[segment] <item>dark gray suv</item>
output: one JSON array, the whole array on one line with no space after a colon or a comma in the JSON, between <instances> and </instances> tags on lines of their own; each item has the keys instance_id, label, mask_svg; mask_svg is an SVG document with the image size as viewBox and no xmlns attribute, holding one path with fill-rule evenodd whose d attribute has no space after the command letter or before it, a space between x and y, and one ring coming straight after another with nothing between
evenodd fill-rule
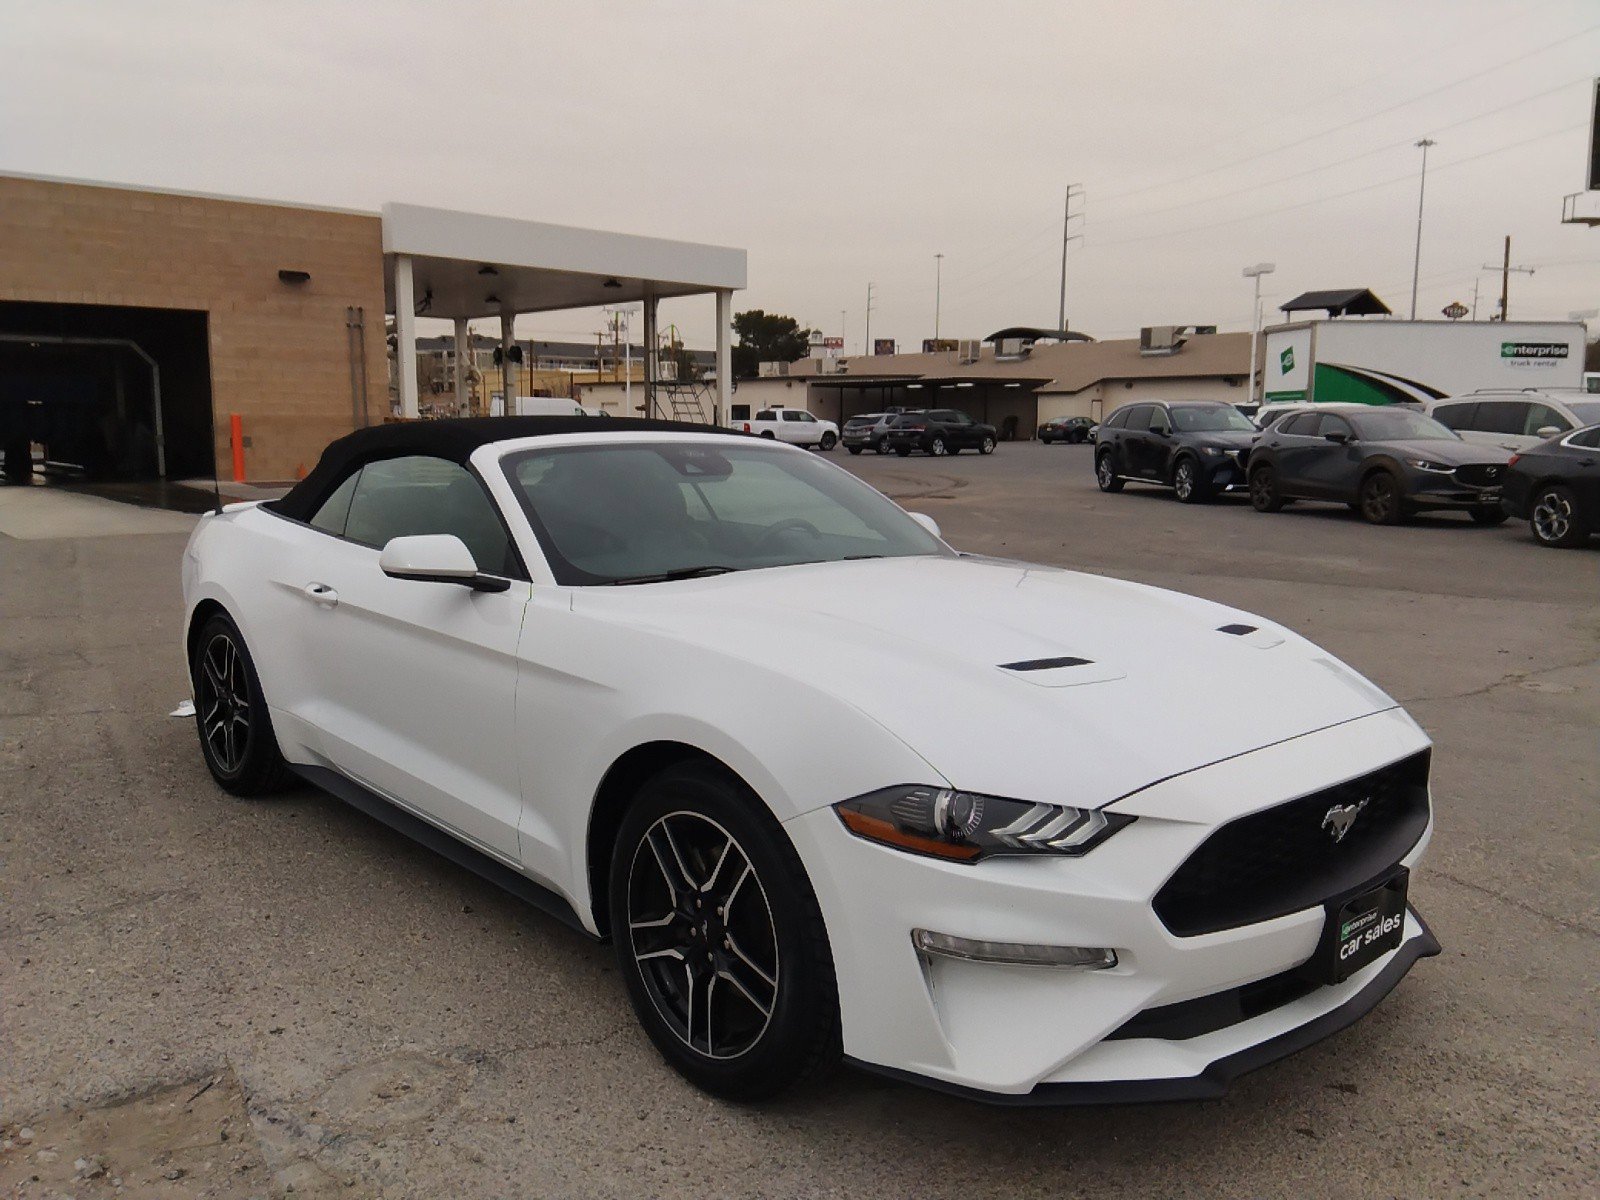
<instances>
[{"instance_id":1,"label":"dark gray suv","mask_svg":"<svg viewBox=\"0 0 1600 1200\"><path fill-rule=\"evenodd\" d=\"M1424 509L1462 509L1480 525L1498 525L1508 517L1500 502L1509 451L1464 441L1450 429L1429 417L1407 409L1384 407L1319 411L1313 407L1280 419L1262 433L1249 458L1249 488L1253 506L1260 512L1276 512L1294 500L1343 501L1373 524L1396 524Z\"/></svg>"}]
</instances>

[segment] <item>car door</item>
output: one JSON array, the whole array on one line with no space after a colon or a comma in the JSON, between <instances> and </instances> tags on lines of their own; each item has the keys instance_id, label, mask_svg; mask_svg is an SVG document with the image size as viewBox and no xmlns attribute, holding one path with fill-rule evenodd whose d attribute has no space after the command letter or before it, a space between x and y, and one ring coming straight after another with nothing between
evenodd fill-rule
<instances>
[{"instance_id":1,"label":"car door","mask_svg":"<svg viewBox=\"0 0 1600 1200\"><path fill-rule=\"evenodd\" d=\"M315 665L317 699L313 715L324 753L336 768L356 781L507 861L517 862L521 791L514 747L518 635L531 591L496 507L475 475L454 462L419 454L367 463L355 479L342 529L326 537L326 550L308 562L300 588L306 607L304 634ZM468 545L481 571L514 579L505 592L476 591L458 584L387 577L379 566L380 549L394 536L452 533Z\"/></svg>"},{"instance_id":2,"label":"car door","mask_svg":"<svg viewBox=\"0 0 1600 1200\"><path fill-rule=\"evenodd\" d=\"M1308 443L1304 450L1299 472L1306 497L1345 500L1354 498L1360 479L1360 452L1353 428L1347 420L1335 413L1306 414L1315 422L1313 435L1302 440Z\"/></svg>"},{"instance_id":3,"label":"car door","mask_svg":"<svg viewBox=\"0 0 1600 1200\"><path fill-rule=\"evenodd\" d=\"M1172 444L1172 428L1170 414L1164 405L1153 405L1148 408L1143 428L1129 427L1133 444L1134 474L1142 478L1163 480L1166 476L1165 466Z\"/></svg>"},{"instance_id":4,"label":"car door","mask_svg":"<svg viewBox=\"0 0 1600 1200\"><path fill-rule=\"evenodd\" d=\"M790 444L803 445L814 439L813 427L806 423L810 415L800 410L785 409L780 412L781 420L779 424L779 439Z\"/></svg>"},{"instance_id":5,"label":"car door","mask_svg":"<svg viewBox=\"0 0 1600 1200\"><path fill-rule=\"evenodd\" d=\"M1572 489L1578 500L1580 515L1589 528L1595 528L1600 518L1600 424L1573 435L1567 442L1569 456L1563 460L1565 481Z\"/></svg>"},{"instance_id":6,"label":"car door","mask_svg":"<svg viewBox=\"0 0 1600 1200\"><path fill-rule=\"evenodd\" d=\"M1566 433L1577 426L1562 413L1550 405L1538 402L1528 402L1522 432L1523 436L1534 440L1533 445L1555 436Z\"/></svg>"},{"instance_id":7,"label":"car door","mask_svg":"<svg viewBox=\"0 0 1600 1200\"><path fill-rule=\"evenodd\" d=\"M1323 446L1329 445L1316 436L1323 415L1315 412L1299 412L1280 418L1266 435L1273 447L1280 491L1298 496L1309 496L1311 485L1309 479L1315 457Z\"/></svg>"},{"instance_id":8,"label":"car door","mask_svg":"<svg viewBox=\"0 0 1600 1200\"><path fill-rule=\"evenodd\" d=\"M1118 473L1128 477L1137 477L1138 438L1145 434L1151 405L1137 404L1118 410L1108 428L1114 429L1113 442ZM1116 423L1120 416L1120 424Z\"/></svg>"}]
</instances>

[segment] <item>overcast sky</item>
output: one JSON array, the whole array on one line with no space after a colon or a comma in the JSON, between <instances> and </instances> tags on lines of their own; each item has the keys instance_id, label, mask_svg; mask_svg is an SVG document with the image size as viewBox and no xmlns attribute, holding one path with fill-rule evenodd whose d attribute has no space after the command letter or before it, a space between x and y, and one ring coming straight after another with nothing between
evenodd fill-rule
<instances>
[{"instance_id":1,"label":"overcast sky","mask_svg":"<svg viewBox=\"0 0 1600 1200\"><path fill-rule=\"evenodd\" d=\"M1064 187L1083 184L1086 216L1067 260L1069 324L1099 337L1131 335L1148 323L1207 323L1247 330L1252 303L1243 265L1273 260L1266 309L1307 288L1371 286L1402 316L1409 310L1421 137L1431 137L1418 314L1433 316L1452 299L1492 311L1504 234L1513 235L1513 262L1537 269L1511 278L1512 319L1559 318L1600 305L1600 230L1559 224L1562 196L1582 188L1591 76L1600 68L1600 5L1593 0L1302 4L856 1L852 2L352 3L0 0L0 169L374 209L389 199L746 247L751 285L734 303L795 316L862 345L867 284L876 284L871 333L910 344L934 333L935 253L944 253L942 335L979 337L1004 324L1055 324ZM518 336L593 336L593 313L522 317ZM711 302L664 304L697 344L711 338Z\"/></svg>"}]
</instances>

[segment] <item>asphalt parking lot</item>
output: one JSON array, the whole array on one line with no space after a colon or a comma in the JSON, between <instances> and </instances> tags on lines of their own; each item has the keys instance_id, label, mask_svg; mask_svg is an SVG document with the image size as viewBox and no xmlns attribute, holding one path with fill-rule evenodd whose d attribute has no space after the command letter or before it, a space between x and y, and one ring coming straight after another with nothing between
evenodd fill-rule
<instances>
[{"instance_id":1,"label":"asphalt parking lot","mask_svg":"<svg viewBox=\"0 0 1600 1200\"><path fill-rule=\"evenodd\" d=\"M1445 945L1364 1022L1300 1055L1245 1078L1220 1102L1108 1109L998 1110L847 1071L780 1103L745 1109L704 1098L661 1064L635 1024L606 950L310 789L262 804L227 799L204 772L190 723L165 716L187 692L179 654L178 563L188 517L122 514L111 537L80 498L68 517L0 490L0 1133L0 1195L110 1194L120 1162L89 1178L75 1147L117 1102L197 1109L188 1141L159 1146L151 1194L465 1196L1592 1196L1600 1182L1595 1097L1600 1094L1600 909L1600 547L1561 553L1534 546L1522 525L1483 530L1455 515L1372 529L1341 507L1302 505L1263 517L1241 497L1193 508L1136 485L1113 497L1094 489L1089 448L1028 444L950 459L832 458L940 523L956 547L1124 576L1237 604L1304 631L1400 699L1435 738L1436 837L1411 893ZM1193 684L1248 719L1252 697L1199 678ZM1061 762L1096 752L1062 730Z\"/></svg>"}]
</instances>

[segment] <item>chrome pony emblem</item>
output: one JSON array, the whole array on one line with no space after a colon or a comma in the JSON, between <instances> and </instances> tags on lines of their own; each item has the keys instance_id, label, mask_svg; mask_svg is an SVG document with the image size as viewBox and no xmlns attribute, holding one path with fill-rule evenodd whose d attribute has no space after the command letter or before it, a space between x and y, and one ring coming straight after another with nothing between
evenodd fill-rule
<instances>
[{"instance_id":1,"label":"chrome pony emblem","mask_svg":"<svg viewBox=\"0 0 1600 1200\"><path fill-rule=\"evenodd\" d=\"M1370 801L1370 796L1356 804L1344 805L1335 805L1328 810L1324 817L1321 828L1329 831L1335 843L1341 842L1351 829L1357 817Z\"/></svg>"}]
</instances>

